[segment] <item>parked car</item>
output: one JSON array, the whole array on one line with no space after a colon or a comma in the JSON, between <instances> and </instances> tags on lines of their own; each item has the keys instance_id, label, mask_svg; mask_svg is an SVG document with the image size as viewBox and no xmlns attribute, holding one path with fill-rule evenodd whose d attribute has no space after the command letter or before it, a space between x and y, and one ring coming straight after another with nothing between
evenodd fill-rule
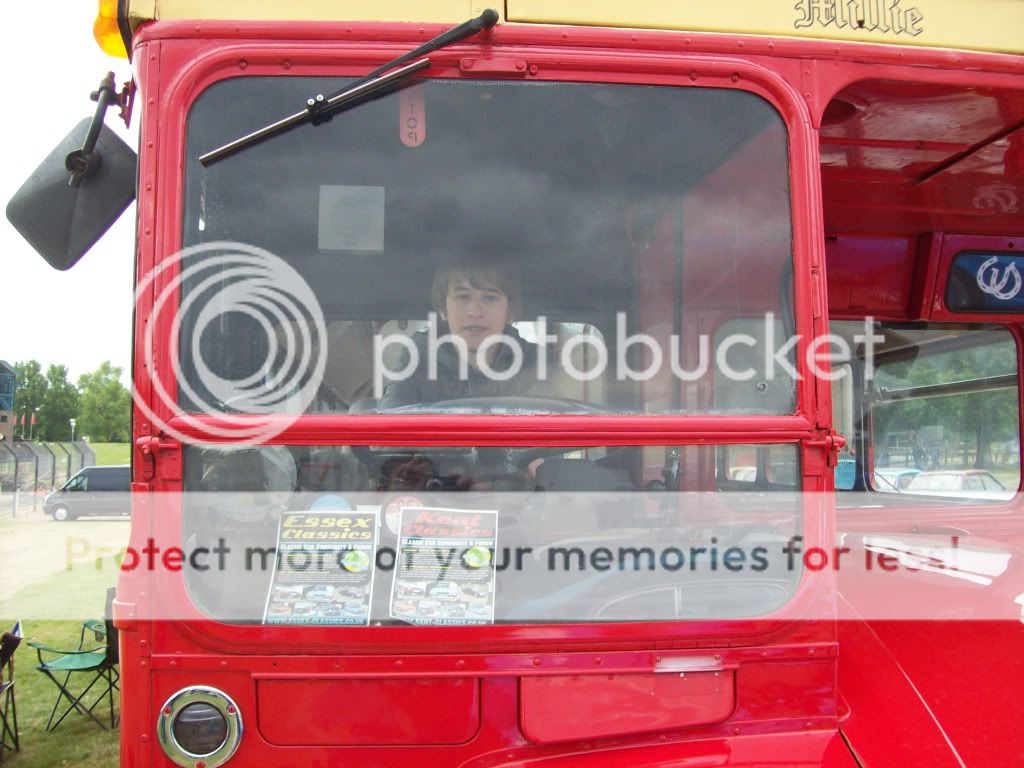
<instances>
[{"instance_id":1,"label":"parked car","mask_svg":"<svg viewBox=\"0 0 1024 768\"><path fill-rule=\"evenodd\" d=\"M73 476L60 488L47 495L43 504L43 511L58 521L66 521L82 516L117 515L130 516L130 493L131 471L128 465L85 467Z\"/></svg>"},{"instance_id":2,"label":"parked car","mask_svg":"<svg viewBox=\"0 0 1024 768\"><path fill-rule=\"evenodd\" d=\"M424 600L419 602L417 608L417 614L422 617L438 617L443 615L442 603L434 600Z\"/></svg>"},{"instance_id":3,"label":"parked car","mask_svg":"<svg viewBox=\"0 0 1024 768\"><path fill-rule=\"evenodd\" d=\"M308 600L332 600L335 596L335 587L328 585L316 585L307 590L305 597Z\"/></svg>"},{"instance_id":4,"label":"parked car","mask_svg":"<svg viewBox=\"0 0 1024 768\"><path fill-rule=\"evenodd\" d=\"M394 614L413 614L417 611L417 606L415 602L407 600L396 600L393 605L392 610Z\"/></svg>"},{"instance_id":5,"label":"parked car","mask_svg":"<svg viewBox=\"0 0 1024 768\"><path fill-rule=\"evenodd\" d=\"M455 599L458 595L458 585L452 582L440 581L430 587L429 594L432 598L443 599Z\"/></svg>"},{"instance_id":6,"label":"parked car","mask_svg":"<svg viewBox=\"0 0 1024 768\"><path fill-rule=\"evenodd\" d=\"M878 467L874 469L872 485L875 491L895 493L900 493L904 491L915 477L922 473L922 469L909 467Z\"/></svg>"},{"instance_id":7,"label":"parked car","mask_svg":"<svg viewBox=\"0 0 1024 768\"><path fill-rule=\"evenodd\" d=\"M461 585L461 589L464 596L471 599L487 597L490 591L488 585L470 583Z\"/></svg>"},{"instance_id":8,"label":"parked car","mask_svg":"<svg viewBox=\"0 0 1024 768\"><path fill-rule=\"evenodd\" d=\"M990 472L983 470L942 470L936 471L922 472L914 476L907 486L905 492L911 494L922 494L949 497L999 501L1007 500L1013 497L1015 490L1009 490Z\"/></svg>"},{"instance_id":9,"label":"parked car","mask_svg":"<svg viewBox=\"0 0 1024 768\"><path fill-rule=\"evenodd\" d=\"M467 606L465 603L450 603L445 606L445 615L450 618L460 618L466 616Z\"/></svg>"},{"instance_id":10,"label":"parked car","mask_svg":"<svg viewBox=\"0 0 1024 768\"><path fill-rule=\"evenodd\" d=\"M740 482L747 482L752 483L756 481L757 474L757 470L756 466L737 466L731 467L728 471L728 478L733 481Z\"/></svg>"},{"instance_id":11,"label":"parked car","mask_svg":"<svg viewBox=\"0 0 1024 768\"><path fill-rule=\"evenodd\" d=\"M404 597L419 597L425 595L425 587L423 583L419 582L403 582L398 584L398 594Z\"/></svg>"}]
</instances>

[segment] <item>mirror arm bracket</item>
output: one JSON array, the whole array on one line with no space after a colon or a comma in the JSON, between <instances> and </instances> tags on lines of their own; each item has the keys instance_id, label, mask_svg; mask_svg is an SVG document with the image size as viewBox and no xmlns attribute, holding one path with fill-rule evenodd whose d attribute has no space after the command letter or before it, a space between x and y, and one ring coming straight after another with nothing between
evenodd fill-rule
<instances>
[{"instance_id":1,"label":"mirror arm bracket","mask_svg":"<svg viewBox=\"0 0 1024 768\"><path fill-rule=\"evenodd\" d=\"M114 72L108 72L101 82L99 88L90 95L91 99L97 102L97 107L88 133L82 148L69 153L65 160L65 166L70 173L69 186L78 188L83 180L99 169L101 160L99 154L94 151L103 123L106 110L114 104L120 104L120 98L115 88Z\"/></svg>"},{"instance_id":2,"label":"mirror arm bracket","mask_svg":"<svg viewBox=\"0 0 1024 768\"><path fill-rule=\"evenodd\" d=\"M131 120L137 88L134 78L124 82L121 92L118 96L119 116L123 121L126 128L130 128Z\"/></svg>"}]
</instances>

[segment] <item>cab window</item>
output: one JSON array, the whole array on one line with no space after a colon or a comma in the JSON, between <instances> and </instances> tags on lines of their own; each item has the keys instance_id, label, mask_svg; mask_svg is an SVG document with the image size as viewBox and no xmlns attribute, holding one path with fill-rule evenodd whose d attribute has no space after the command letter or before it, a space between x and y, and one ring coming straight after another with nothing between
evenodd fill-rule
<instances>
[{"instance_id":1,"label":"cab window","mask_svg":"<svg viewBox=\"0 0 1024 768\"><path fill-rule=\"evenodd\" d=\"M89 473L83 473L71 479L64 487L64 491L85 491L89 489Z\"/></svg>"},{"instance_id":2,"label":"cab window","mask_svg":"<svg viewBox=\"0 0 1024 768\"><path fill-rule=\"evenodd\" d=\"M793 332L790 191L786 127L778 111L760 96L739 90L610 84L430 81L415 87L424 134L411 139L402 129L410 97L407 91L377 99L317 126L306 125L205 168L198 155L289 113L308 93L337 91L344 79L240 77L219 82L201 94L189 112L182 269L179 403L190 411L224 413L369 413L788 414L796 411L793 379L765 367L763 346L771 335L779 348ZM240 265L256 259L270 270L254 299Z\"/></svg>"},{"instance_id":3,"label":"cab window","mask_svg":"<svg viewBox=\"0 0 1024 768\"><path fill-rule=\"evenodd\" d=\"M852 425L849 450L856 453L857 481L844 488L899 495L902 503L933 496L972 502L1009 500L1020 485L1020 431L1017 350L1013 337L1004 327L981 325L917 325L876 323L867 329L878 337L870 365L864 344L853 339L866 333L864 323L832 323L833 332L845 338L854 355L846 367L850 380L834 383L833 396L836 424Z\"/></svg>"},{"instance_id":4,"label":"cab window","mask_svg":"<svg viewBox=\"0 0 1024 768\"><path fill-rule=\"evenodd\" d=\"M803 530L798 445L784 444L564 447L418 446L341 446L189 447L185 454L183 538L189 548L212 551L223 541L232 553L218 570L186 569L184 577L195 605L216 619L249 623L336 623L358 609L360 619L345 622L365 626L479 623L471 610L492 609L484 623L587 623L741 618L765 615L783 606L796 591L803 565L786 554L787 545ZM365 549L362 568L355 577L331 559L315 566L309 559L321 551L332 559L344 544L335 533L356 516ZM450 551L465 550L470 526L487 519L486 533L474 532L475 564L494 571L449 575ZM282 556L292 558L288 583L281 583ZM460 526L447 534L432 526L438 522Z\"/></svg>"}]
</instances>

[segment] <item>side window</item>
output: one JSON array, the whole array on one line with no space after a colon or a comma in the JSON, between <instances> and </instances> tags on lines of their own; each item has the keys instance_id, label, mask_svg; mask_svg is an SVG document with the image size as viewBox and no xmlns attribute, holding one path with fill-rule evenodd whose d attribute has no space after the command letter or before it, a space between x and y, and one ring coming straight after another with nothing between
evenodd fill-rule
<instances>
[{"instance_id":1,"label":"side window","mask_svg":"<svg viewBox=\"0 0 1024 768\"><path fill-rule=\"evenodd\" d=\"M766 413L792 413L796 405L796 383L784 365L764 353L770 343L774 348L787 339L789 335L781 318L775 318L769 328L767 318L737 318L724 323L716 330L713 350L725 350L722 369L717 371L714 388L714 410L755 414ZM791 367L796 362L792 352L787 358Z\"/></svg>"},{"instance_id":2,"label":"side window","mask_svg":"<svg viewBox=\"0 0 1024 768\"><path fill-rule=\"evenodd\" d=\"M1000 484L993 476L986 474L980 475L983 485L985 491L1000 491L1005 490L1005 487Z\"/></svg>"},{"instance_id":3,"label":"side window","mask_svg":"<svg viewBox=\"0 0 1024 768\"><path fill-rule=\"evenodd\" d=\"M856 451L854 443L854 391L853 368L851 364L836 362L832 367L835 378L832 384L833 418L833 428L848 441L841 451L835 471L835 490L853 490L856 486Z\"/></svg>"},{"instance_id":4,"label":"side window","mask_svg":"<svg viewBox=\"0 0 1024 768\"><path fill-rule=\"evenodd\" d=\"M731 487L742 489L759 487L766 488L798 488L800 478L796 448L791 444L771 445L724 445L719 449L718 458L717 476L719 487Z\"/></svg>"},{"instance_id":5,"label":"side window","mask_svg":"<svg viewBox=\"0 0 1024 768\"><path fill-rule=\"evenodd\" d=\"M113 472L105 471L103 472L97 472L93 479L91 490L96 491L110 491L114 489L115 485Z\"/></svg>"},{"instance_id":6,"label":"side window","mask_svg":"<svg viewBox=\"0 0 1024 768\"><path fill-rule=\"evenodd\" d=\"M871 349L853 339L866 333L863 323L833 323L833 331L848 339L853 353L852 392L845 392L842 384L833 387L836 426L853 421L852 443L857 455L856 467L866 489L882 493L996 501L1010 499L1020 485L1019 387L1016 344L1010 333L1000 326L874 324L873 333L878 339Z\"/></svg>"},{"instance_id":7,"label":"side window","mask_svg":"<svg viewBox=\"0 0 1024 768\"><path fill-rule=\"evenodd\" d=\"M729 445L721 448L719 479L739 483L748 483L752 485L757 481L757 460L756 447L748 445Z\"/></svg>"},{"instance_id":8,"label":"side window","mask_svg":"<svg viewBox=\"0 0 1024 768\"><path fill-rule=\"evenodd\" d=\"M74 478L66 485L64 490L69 491L84 491L88 490L89 474L83 474Z\"/></svg>"}]
</instances>

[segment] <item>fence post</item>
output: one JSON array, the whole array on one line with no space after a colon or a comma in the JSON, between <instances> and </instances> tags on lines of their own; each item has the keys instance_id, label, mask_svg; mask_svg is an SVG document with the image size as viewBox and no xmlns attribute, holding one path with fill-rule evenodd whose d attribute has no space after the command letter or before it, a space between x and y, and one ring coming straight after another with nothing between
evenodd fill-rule
<instances>
[{"instance_id":1,"label":"fence post","mask_svg":"<svg viewBox=\"0 0 1024 768\"><path fill-rule=\"evenodd\" d=\"M87 442L80 441L79 445L83 452L83 466L95 466L95 452ZM88 464L84 463L88 461Z\"/></svg>"},{"instance_id":2,"label":"fence post","mask_svg":"<svg viewBox=\"0 0 1024 768\"><path fill-rule=\"evenodd\" d=\"M51 459L51 476L49 486L49 488L52 492L55 488L56 456L46 443L39 443L50 455Z\"/></svg>"},{"instance_id":3,"label":"fence post","mask_svg":"<svg viewBox=\"0 0 1024 768\"><path fill-rule=\"evenodd\" d=\"M14 478L12 498L12 519L17 517L18 476L18 458L16 453L7 443L7 441L0 441L0 445L14 458Z\"/></svg>"},{"instance_id":4,"label":"fence post","mask_svg":"<svg viewBox=\"0 0 1024 768\"><path fill-rule=\"evenodd\" d=\"M11 446L7 446L15 458L13 507L12 508L12 518L16 519L18 515L18 505L20 493L19 472L21 463L16 451L15 452Z\"/></svg>"},{"instance_id":5,"label":"fence post","mask_svg":"<svg viewBox=\"0 0 1024 768\"><path fill-rule=\"evenodd\" d=\"M65 481L71 478L71 454L68 449L64 447L62 443L58 442L56 444L66 455L66 470Z\"/></svg>"},{"instance_id":6,"label":"fence post","mask_svg":"<svg viewBox=\"0 0 1024 768\"><path fill-rule=\"evenodd\" d=\"M39 456L31 446L31 444L28 444L34 458L34 474L32 490L33 505L32 509L33 513L37 510L38 494L39 466Z\"/></svg>"},{"instance_id":7,"label":"fence post","mask_svg":"<svg viewBox=\"0 0 1024 768\"><path fill-rule=\"evenodd\" d=\"M72 448L78 456L78 468L81 469L85 467L85 454L74 441L70 443Z\"/></svg>"},{"instance_id":8,"label":"fence post","mask_svg":"<svg viewBox=\"0 0 1024 768\"><path fill-rule=\"evenodd\" d=\"M28 441L23 441L21 444L27 448L32 453L34 460L33 498L33 506L32 511L36 512L38 505L39 476L41 455L36 444Z\"/></svg>"}]
</instances>

